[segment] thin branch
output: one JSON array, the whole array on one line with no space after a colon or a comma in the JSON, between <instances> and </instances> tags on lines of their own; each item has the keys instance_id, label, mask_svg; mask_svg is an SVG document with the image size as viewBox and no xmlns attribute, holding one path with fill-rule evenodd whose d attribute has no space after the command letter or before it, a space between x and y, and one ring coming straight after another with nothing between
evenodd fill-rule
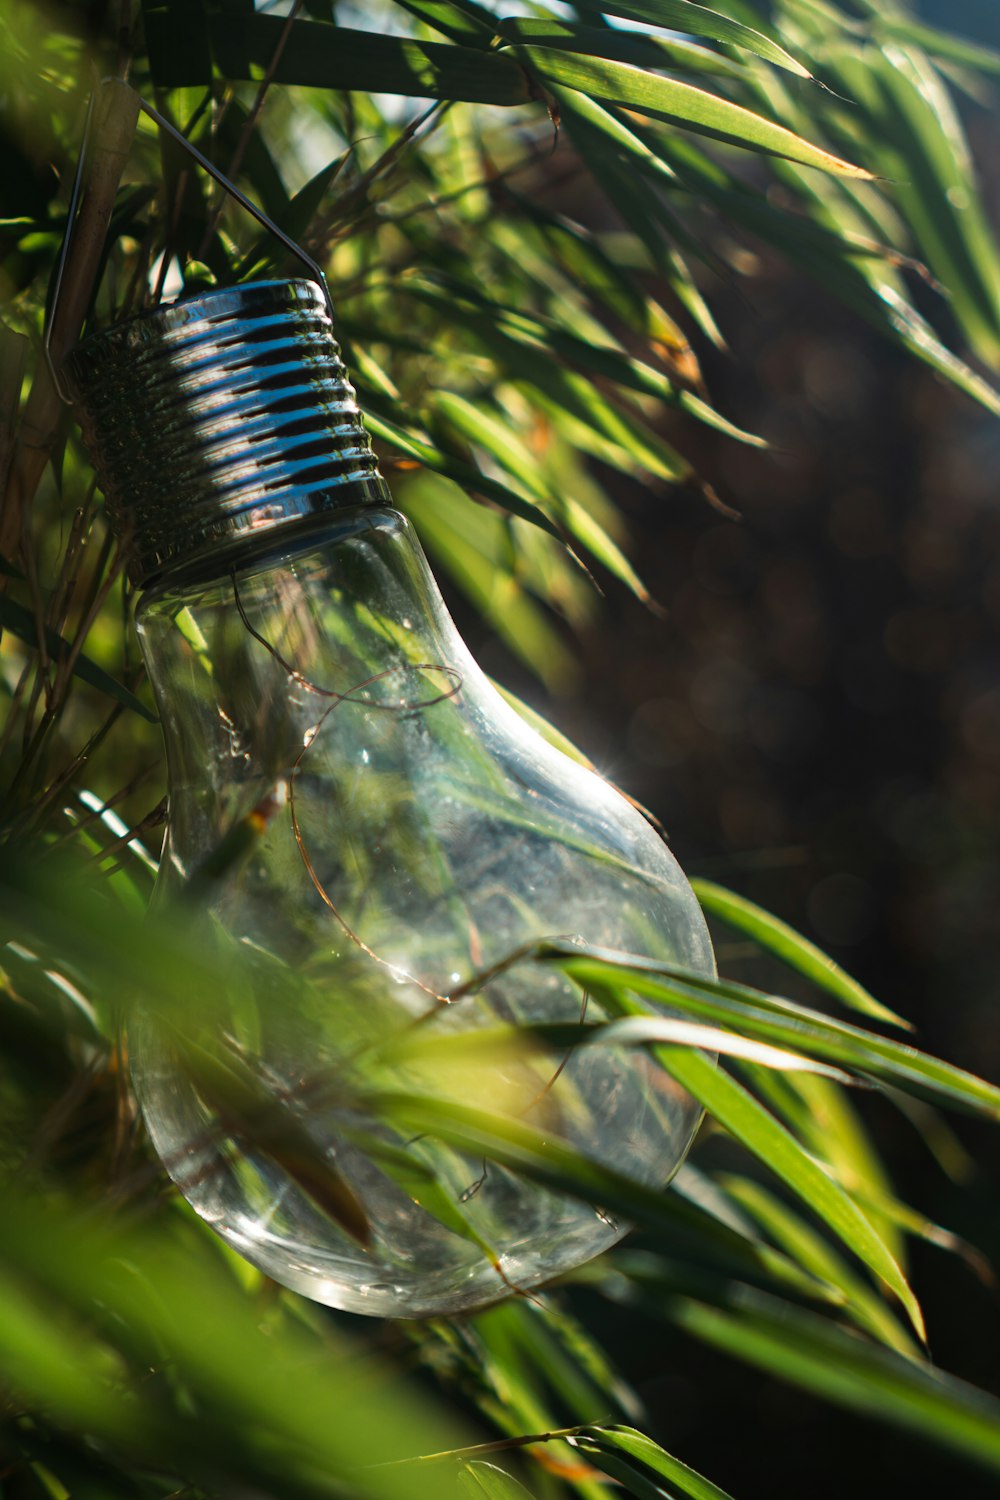
<instances>
[{"instance_id":1,"label":"thin branch","mask_svg":"<svg viewBox=\"0 0 1000 1500\"><path fill-rule=\"evenodd\" d=\"M241 131L226 174L231 179L235 179L241 168L245 154L257 124L263 105L291 33L292 27L301 9L303 0L294 0L255 98ZM225 204L224 193L209 217L198 251L198 260L205 260L219 224Z\"/></svg>"},{"instance_id":2,"label":"thin branch","mask_svg":"<svg viewBox=\"0 0 1000 1500\"><path fill-rule=\"evenodd\" d=\"M366 201L367 192L372 183L393 169L405 148L423 131L425 135L438 126L454 101L442 100L435 103L409 123L378 158L334 205L325 222L321 222L310 237L309 243L318 258L334 236L338 224L355 215L359 201Z\"/></svg>"},{"instance_id":3,"label":"thin branch","mask_svg":"<svg viewBox=\"0 0 1000 1500\"><path fill-rule=\"evenodd\" d=\"M488 1442L385 1462L364 1467L374 1469L391 1468L421 1464L469 1459L555 1441L562 1441L582 1435L592 1430L594 1423L520 1436L503 1438Z\"/></svg>"},{"instance_id":4,"label":"thin branch","mask_svg":"<svg viewBox=\"0 0 1000 1500\"><path fill-rule=\"evenodd\" d=\"M89 170L75 226L70 226L72 241L64 270L59 299L52 312L51 347L53 361L58 365L78 338L93 292L104 251L117 191L130 151L138 117L138 96L123 81L112 79L101 84L96 101ZM55 442L65 411L46 360L38 363L23 415L0 520L0 551L9 558L22 551L30 507Z\"/></svg>"},{"instance_id":5,"label":"thin branch","mask_svg":"<svg viewBox=\"0 0 1000 1500\"><path fill-rule=\"evenodd\" d=\"M0 325L0 495L4 491L15 448L15 434L29 342L27 337L4 325ZM0 553L5 550L0 538Z\"/></svg>"}]
</instances>

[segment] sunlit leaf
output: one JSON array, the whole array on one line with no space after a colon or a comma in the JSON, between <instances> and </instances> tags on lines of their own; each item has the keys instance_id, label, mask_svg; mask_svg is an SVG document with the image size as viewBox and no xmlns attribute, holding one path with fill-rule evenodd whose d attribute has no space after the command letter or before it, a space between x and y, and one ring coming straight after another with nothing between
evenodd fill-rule
<instances>
[{"instance_id":1,"label":"sunlit leaf","mask_svg":"<svg viewBox=\"0 0 1000 1500\"><path fill-rule=\"evenodd\" d=\"M604 4L602 0L583 0L580 9L588 13L603 12L650 25L713 39L748 51L775 65L806 78L811 76L807 68L776 42L759 31L715 9L697 4L690 0L611 0L611 4Z\"/></svg>"},{"instance_id":2,"label":"sunlit leaf","mask_svg":"<svg viewBox=\"0 0 1000 1500\"><path fill-rule=\"evenodd\" d=\"M644 1434L632 1428L617 1426L600 1426L575 1436L570 1442L592 1458L595 1464L620 1479L627 1489L645 1476L650 1475L669 1484L669 1493L691 1497L691 1500L732 1500L728 1494L667 1452ZM613 1456L621 1462L617 1474L613 1468L606 1468L607 1460ZM655 1494L667 1493L657 1485ZM642 1493L633 1489L631 1493Z\"/></svg>"},{"instance_id":3,"label":"sunlit leaf","mask_svg":"<svg viewBox=\"0 0 1000 1500\"><path fill-rule=\"evenodd\" d=\"M748 1293L738 1311L728 1311L681 1299L670 1308L670 1318L695 1336L782 1379L870 1417L878 1417L943 1444L1000 1471L1000 1403L983 1392L932 1367L903 1358L800 1309L791 1310L772 1300Z\"/></svg>"},{"instance_id":4,"label":"sunlit leaf","mask_svg":"<svg viewBox=\"0 0 1000 1500\"><path fill-rule=\"evenodd\" d=\"M511 50L544 80L549 80L613 104L661 117L694 131L751 150L777 155L826 171L863 179L871 177L868 171L814 145L784 127L726 99L677 80L662 77L622 63L530 45L518 45Z\"/></svg>"},{"instance_id":5,"label":"sunlit leaf","mask_svg":"<svg viewBox=\"0 0 1000 1500\"><path fill-rule=\"evenodd\" d=\"M880 1002L813 943L785 923L746 898L704 879L698 879L692 883L703 907L728 925L747 934L763 947L852 1009L898 1026L909 1027L909 1023Z\"/></svg>"},{"instance_id":6,"label":"sunlit leaf","mask_svg":"<svg viewBox=\"0 0 1000 1500\"><path fill-rule=\"evenodd\" d=\"M530 1493L519 1481L497 1465L478 1460L464 1464L460 1472L458 1483L461 1494L471 1500L531 1500Z\"/></svg>"},{"instance_id":7,"label":"sunlit leaf","mask_svg":"<svg viewBox=\"0 0 1000 1500\"><path fill-rule=\"evenodd\" d=\"M83 681L151 723L157 722L156 716L128 689L103 669L84 652L78 651L73 662L72 673ZM0 630L8 630L30 647L37 649L39 627L32 612L7 595L0 592ZM58 662L69 657L75 648L50 627L43 624L42 630L49 659Z\"/></svg>"}]
</instances>

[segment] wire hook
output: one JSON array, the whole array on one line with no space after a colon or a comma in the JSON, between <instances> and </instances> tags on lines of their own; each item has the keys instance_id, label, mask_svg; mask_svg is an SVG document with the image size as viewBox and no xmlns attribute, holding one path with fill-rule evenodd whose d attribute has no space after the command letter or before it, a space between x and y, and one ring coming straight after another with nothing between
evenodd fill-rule
<instances>
[{"instance_id":1,"label":"wire hook","mask_svg":"<svg viewBox=\"0 0 1000 1500\"><path fill-rule=\"evenodd\" d=\"M72 189L66 227L57 263L51 299L44 326L43 349L55 389L63 403L72 404L72 398L64 386L52 352L52 336L70 247L76 224L85 166L89 148L97 93L105 84L112 83L128 88L136 97L139 109L161 130L173 139L265 229L269 232L306 267L321 289L329 314L333 317L333 305L325 276L319 264L201 152L171 123L129 85L116 78L105 78L99 83L90 96L86 115L79 159Z\"/></svg>"}]
</instances>

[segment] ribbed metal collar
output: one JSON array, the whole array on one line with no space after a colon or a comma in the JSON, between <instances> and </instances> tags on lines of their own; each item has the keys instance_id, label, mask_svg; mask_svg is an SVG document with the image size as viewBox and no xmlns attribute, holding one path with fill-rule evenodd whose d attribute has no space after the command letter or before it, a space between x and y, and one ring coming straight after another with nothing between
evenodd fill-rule
<instances>
[{"instance_id":1,"label":"ribbed metal collar","mask_svg":"<svg viewBox=\"0 0 1000 1500\"><path fill-rule=\"evenodd\" d=\"M324 294L312 280L255 281L197 296L146 313L85 340L67 357L66 372L104 494L111 526L128 547L130 576L141 585L170 569L205 563L248 542L326 511L368 503L390 504L335 337Z\"/></svg>"}]
</instances>

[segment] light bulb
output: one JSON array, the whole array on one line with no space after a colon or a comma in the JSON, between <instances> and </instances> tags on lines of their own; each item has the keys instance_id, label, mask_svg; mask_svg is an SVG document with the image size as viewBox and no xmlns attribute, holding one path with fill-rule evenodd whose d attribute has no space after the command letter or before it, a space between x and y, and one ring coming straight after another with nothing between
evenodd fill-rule
<instances>
[{"instance_id":1,"label":"light bulb","mask_svg":"<svg viewBox=\"0 0 1000 1500\"><path fill-rule=\"evenodd\" d=\"M152 1143L187 1199L232 1246L275 1279L336 1308L399 1317L465 1311L550 1279L614 1244L624 1228L598 1208L531 1183L505 1167L366 1116L356 1080L367 1071L516 1118L649 1186L665 1184L685 1154L699 1118L695 1103L641 1052L609 1047L498 1048L496 1057L406 1049L406 1042L506 1034L524 1023L601 1021L602 1007L550 964L504 962L534 939L562 937L713 973L711 946L696 898L663 841L620 793L546 743L493 689L455 630L417 542L378 474L319 289L311 282L262 282L177 303L87 340L69 363L114 525L130 540L134 576L143 588L136 623L166 737L170 816L157 899L198 902L202 919L240 952L239 996L192 997L220 1043L215 1052L137 1008L128 1033L134 1083ZM291 1001L279 981L290 971L299 981ZM329 1165L327 1187L317 1185L316 1161Z\"/></svg>"}]
</instances>

